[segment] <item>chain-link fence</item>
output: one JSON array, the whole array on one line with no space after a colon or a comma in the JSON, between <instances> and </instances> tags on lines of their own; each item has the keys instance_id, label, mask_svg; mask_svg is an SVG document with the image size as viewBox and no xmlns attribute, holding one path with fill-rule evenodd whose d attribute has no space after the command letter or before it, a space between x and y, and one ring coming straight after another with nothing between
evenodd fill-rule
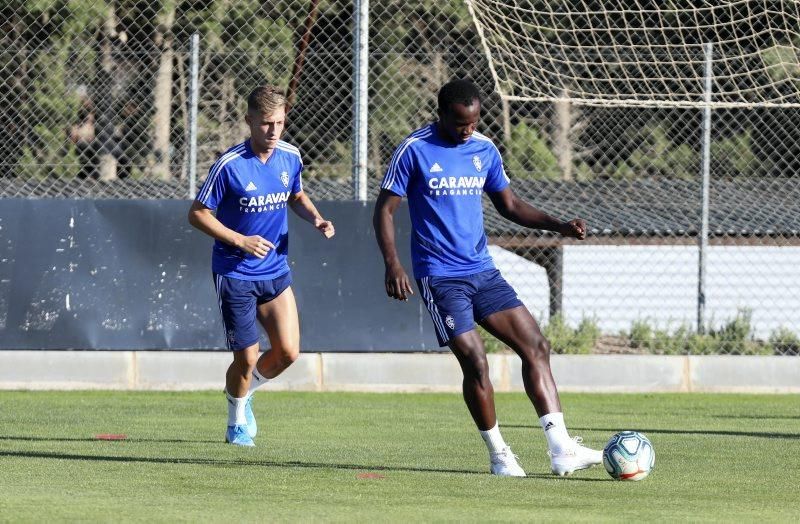
<instances>
[{"instance_id":1,"label":"chain-link fence","mask_svg":"<svg viewBox=\"0 0 800 524\"><path fill-rule=\"evenodd\" d=\"M482 130L500 146L516 193L559 218L584 217L590 223L590 238L580 244L516 227L486 207L487 228L495 260L543 325L557 351L798 354L800 326L800 191L796 179L800 166L800 109L793 107L715 108L711 114L707 248L697 248L703 234L702 165L702 108L594 107L567 101L548 102L501 99L479 34L464 2L372 1L369 13L369 195L373 198L393 148L412 130L434 119L436 91L450 77L470 77L485 93ZM191 36L199 34L197 145L198 185L218 154L246 137L243 100L254 86L266 81L296 88L285 139L299 146L305 159L305 189L316 199L352 199L353 71L354 0L207 1L201 2L67 0L47 2L6 1L0 9L3 30L0 34L0 197L127 198L188 198L191 184L189 169Z\"/></svg>"}]
</instances>

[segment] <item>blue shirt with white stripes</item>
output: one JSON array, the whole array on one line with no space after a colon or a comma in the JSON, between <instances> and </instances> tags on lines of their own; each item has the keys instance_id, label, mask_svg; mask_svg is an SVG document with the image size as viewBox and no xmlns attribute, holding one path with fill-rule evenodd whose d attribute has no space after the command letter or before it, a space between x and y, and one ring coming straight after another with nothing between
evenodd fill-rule
<instances>
[{"instance_id":1,"label":"blue shirt with white stripes","mask_svg":"<svg viewBox=\"0 0 800 524\"><path fill-rule=\"evenodd\" d=\"M411 250L414 277L419 279L428 276L461 276L494 269L494 264L488 252L483 220L482 193L502 191L509 184L498 149L487 136L475 132L464 144L454 144L440 137L434 123L415 131L405 139L395 151L381 187L400 196L407 196L412 227Z\"/></svg>"},{"instance_id":2,"label":"blue shirt with white stripes","mask_svg":"<svg viewBox=\"0 0 800 524\"><path fill-rule=\"evenodd\" d=\"M287 260L288 246L288 225L287 206L290 196L302 191L301 173L303 165L298 148L280 140L265 164L254 154L248 140L227 150L211 167L208 176L199 191L196 200L211 210L216 210L216 218L227 227L246 236L259 235L275 245L275 249L268 252L265 258L261 259L218 240L214 244L212 255L212 269L214 273L244 280L265 280L275 278L289 271Z\"/></svg>"}]
</instances>

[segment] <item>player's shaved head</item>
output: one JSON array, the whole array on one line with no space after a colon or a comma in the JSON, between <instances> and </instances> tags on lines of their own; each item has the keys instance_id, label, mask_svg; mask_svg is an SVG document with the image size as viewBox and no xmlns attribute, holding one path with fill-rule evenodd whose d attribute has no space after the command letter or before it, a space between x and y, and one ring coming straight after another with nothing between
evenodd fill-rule
<instances>
[{"instance_id":1,"label":"player's shaved head","mask_svg":"<svg viewBox=\"0 0 800 524\"><path fill-rule=\"evenodd\" d=\"M449 112L451 105L455 103L470 107L476 100L480 105L481 101L480 92L473 82L465 79L457 79L444 84L439 91L438 96L438 109L440 113L445 113Z\"/></svg>"},{"instance_id":2,"label":"player's shaved head","mask_svg":"<svg viewBox=\"0 0 800 524\"><path fill-rule=\"evenodd\" d=\"M282 90L274 85L266 84L258 87L251 92L247 100L247 107L248 113L255 114L271 114L280 109L284 109L286 105L286 98Z\"/></svg>"}]
</instances>

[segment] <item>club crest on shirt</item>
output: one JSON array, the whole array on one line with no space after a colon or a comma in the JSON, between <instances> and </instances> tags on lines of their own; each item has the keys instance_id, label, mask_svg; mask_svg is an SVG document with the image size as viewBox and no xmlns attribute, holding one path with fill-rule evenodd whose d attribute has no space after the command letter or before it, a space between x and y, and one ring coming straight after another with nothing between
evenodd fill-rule
<instances>
[{"instance_id":1,"label":"club crest on shirt","mask_svg":"<svg viewBox=\"0 0 800 524\"><path fill-rule=\"evenodd\" d=\"M473 164L475 167L477 171L481 171L482 165L481 159L478 155L474 155L472 159Z\"/></svg>"},{"instance_id":2,"label":"club crest on shirt","mask_svg":"<svg viewBox=\"0 0 800 524\"><path fill-rule=\"evenodd\" d=\"M280 176L280 178L282 182L285 187L288 187L289 179L288 172L284 171L283 171Z\"/></svg>"},{"instance_id":3,"label":"club crest on shirt","mask_svg":"<svg viewBox=\"0 0 800 524\"><path fill-rule=\"evenodd\" d=\"M446 324L451 330L455 328L455 324L454 319L451 315L447 315L445 318L445 322Z\"/></svg>"}]
</instances>

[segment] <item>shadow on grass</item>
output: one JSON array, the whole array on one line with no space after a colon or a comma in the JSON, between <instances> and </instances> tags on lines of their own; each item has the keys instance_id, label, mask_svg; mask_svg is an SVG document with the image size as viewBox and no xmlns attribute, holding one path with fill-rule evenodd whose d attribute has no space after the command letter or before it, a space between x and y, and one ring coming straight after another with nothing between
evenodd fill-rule
<instances>
[{"instance_id":1,"label":"shadow on grass","mask_svg":"<svg viewBox=\"0 0 800 524\"><path fill-rule=\"evenodd\" d=\"M652 429L629 427L621 428L569 427L569 432L578 431L596 431L614 433L625 430L637 431L646 434L676 434L699 435L711 435L776 439L800 440L800 433L755 432L745 431L721 430L709 430L699 429L691 430L669 429ZM503 429L509 428L526 429L540 429L540 426L528 425L503 424Z\"/></svg>"},{"instance_id":2,"label":"shadow on grass","mask_svg":"<svg viewBox=\"0 0 800 524\"><path fill-rule=\"evenodd\" d=\"M94 437L47 437L25 436L4 436L0 435L0 441L30 441L53 442L88 442L111 441L117 441L117 439L106 439ZM164 443L197 443L204 444L221 442L221 440L199 440L177 439L155 439L132 437L127 437L123 439L119 439L119 441L133 443L141 442Z\"/></svg>"},{"instance_id":3,"label":"shadow on grass","mask_svg":"<svg viewBox=\"0 0 800 524\"><path fill-rule=\"evenodd\" d=\"M225 466L248 466L293 468L356 470L361 471L444 473L479 475L488 475L483 471L455 469L365 465L291 461L253 460L217 459L166 457L113 456L105 455L88 455L64 453L31 451L10 451L0 450L0 457L40 458L45 459L108 462L127 462L161 464L179 464ZM526 478L557 480L599 482L612 481L612 479L599 479L575 477L556 477L550 474L529 473Z\"/></svg>"},{"instance_id":4,"label":"shadow on grass","mask_svg":"<svg viewBox=\"0 0 800 524\"><path fill-rule=\"evenodd\" d=\"M711 418L728 419L738 419L765 420L800 420L800 415L795 416L787 415L772 416L768 415L712 415Z\"/></svg>"}]
</instances>

